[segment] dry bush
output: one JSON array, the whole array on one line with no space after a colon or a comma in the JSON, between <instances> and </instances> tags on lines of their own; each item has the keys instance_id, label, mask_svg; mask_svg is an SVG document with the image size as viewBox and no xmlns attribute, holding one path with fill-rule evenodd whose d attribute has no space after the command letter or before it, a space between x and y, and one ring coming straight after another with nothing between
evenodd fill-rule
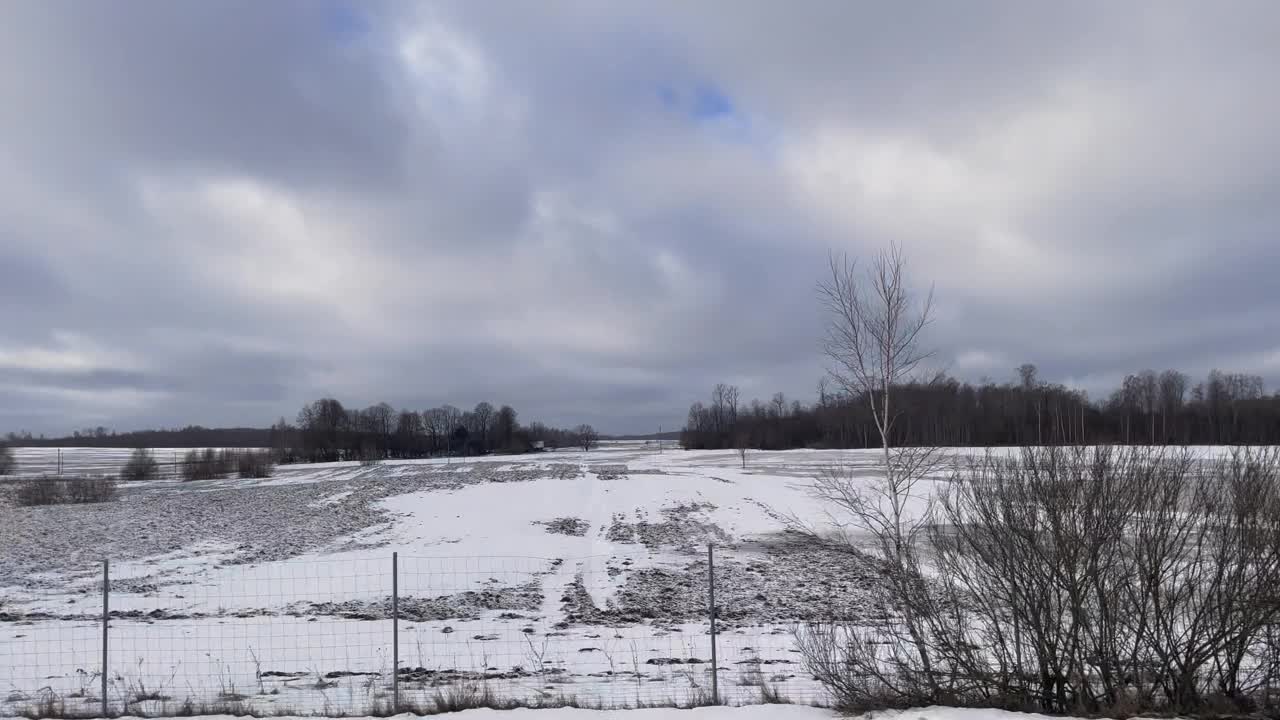
<instances>
[{"instance_id":1,"label":"dry bush","mask_svg":"<svg viewBox=\"0 0 1280 720\"><path fill-rule=\"evenodd\" d=\"M360 449L358 455L358 459L361 466L369 467L379 465L383 457L383 452L371 443L365 443Z\"/></svg>"},{"instance_id":2,"label":"dry bush","mask_svg":"<svg viewBox=\"0 0 1280 720\"><path fill-rule=\"evenodd\" d=\"M64 479L66 501L75 504L84 504L106 502L114 499L117 489L117 482L115 478L107 476L91 476Z\"/></svg>"},{"instance_id":3,"label":"dry bush","mask_svg":"<svg viewBox=\"0 0 1280 720\"><path fill-rule=\"evenodd\" d=\"M63 504L85 504L105 502L112 500L116 494L117 484L114 478L103 476L92 476L63 478L46 476L26 480L19 484L16 496L19 505L28 506L41 506Z\"/></svg>"},{"instance_id":4,"label":"dry bush","mask_svg":"<svg viewBox=\"0 0 1280 720\"><path fill-rule=\"evenodd\" d=\"M159 466L149 450L142 448L137 448L133 452L120 474L122 480L133 482L155 480L159 474Z\"/></svg>"},{"instance_id":5,"label":"dry bush","mask_svg":"<svg viewBox=\"0 0 1280 720\"><path fill-rule=\"evenodd\" d=\"M275 466L275 456L271 450L247 450L237 453L236 458L237 475L243 479L260 479L272 477Z\"/></svg>"},{"instance_id":6,"label":"dry bush","mask_svg":"<svg viewBox=\"0 0 1280 720\"><path fill-rule=\"evenodd\" d=\"M1243 713L1271 705L1280 679L1276 640L1280 609L1273 590L1280 584L1280 454L1273 450L1239 449L1227 459L1203 462L1188 453L1136 448L1029 448L1009 459L986 457L957 474L931 511L922 542L930 557L927 569L916 551L888 561L889 618L879 626L826 623L802 631L799 646L811 671L850 709L939 703L997 707L1067 714L1127 716L1144 712Z\"/></svg>"},{"instance_id":7,"label":"dry bush","mask_svg":"<svg viewBox=\"0 0 1280 720\"><path fill-rule=\"evenodd\" d=\"M7 444L0 443L0 476L12 474L16 468L16 462L11 448Z\"/></svg>"},{"instance_id":8,"label":"dry bush","mask_svg":"<svg viewBox=\"0 0 1280 720\"><path fill-rule=\"evenodd\" d=\"M184 481L208 480L225 478L232 470L235 464L234 452L226 450L216 450L207 448L202 451L194 450L189 451L184 457L182 465L182 476Z\"/></svg>"},{"instance_id":9,"label":"dry bush","mask_svg":"<svg viewBox=\"0 0 1280 720\"><path fill-rule=\"evenodd\" d=\"M40 506L61 504L65 502L63 482L56 478L39 477L22 481L17 487L16 500L19 505L26 506Z\"/></svg>"}]
</instances>

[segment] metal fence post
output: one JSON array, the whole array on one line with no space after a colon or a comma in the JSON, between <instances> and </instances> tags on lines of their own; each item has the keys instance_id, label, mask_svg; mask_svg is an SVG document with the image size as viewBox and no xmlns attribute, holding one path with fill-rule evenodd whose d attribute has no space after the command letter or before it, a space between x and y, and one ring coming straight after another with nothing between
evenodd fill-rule
<instances>
[{"instance_id":1,"label":"metal fence post","mask_svg":"<svg viewBox=\"0 0 1280 720\"><path fill-rule=\"evenodd\" d=\"M720 704L720 698L718 690L718 677L716 616L714 558L713 544L708 543L708 576L709 598L709 610L711 625L712 694L713 704Z\"/></svg>"},{"instance_id":2,"label":"metal fence post","mask_svg":"<svg viewBox=\"0 0 1280 720\"><path fill-rule=\"evenodd\" d=\"M398 613L398 552L393 552L392 573L392 615L393 637L393 677L392 681L393 697L393 714L400 712L399 693L399 654Z\"/></svg>"},{"instance_id":3,"label":"metal fence post","mask_svg":"<svg viewBox=\"0 0 1280 720\"><path fill-rule=\"evenodd\" d=\"M108 677L109 673L108 658L109 597L109 560L104 558L103 562L102 631L102 642L101 713L103 718L109 717L108 686Z\"/></svg>"}]
</instances>

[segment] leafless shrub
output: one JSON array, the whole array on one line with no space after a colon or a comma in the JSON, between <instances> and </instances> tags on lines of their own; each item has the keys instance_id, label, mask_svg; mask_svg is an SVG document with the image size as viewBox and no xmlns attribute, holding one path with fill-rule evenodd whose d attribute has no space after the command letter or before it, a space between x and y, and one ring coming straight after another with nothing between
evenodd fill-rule
<instances>
[{"instance_id":1,"label":"leafless shrub","mask_svg":"<svg viewBox=\"0 0 1280 720\"><path fill-rule=\"evenodd\" d=\"M64 487L61 481L55 478L39 477L22 481L18 486L15 497L18 504L24 506L41 506L61 504L65 502Z\"/></svg>"},{"instance_id":2,"label":"leafless shrub","mask_svg":"<svg viewBox=\"0 0 1280 720\"><path fill-rule=\"evenodd\" d=\"M122 480L133 482L153 480L157 478L159 473L158 465L150 451L144 448L136 448L120 474Z\"/></svg>"},{"instance_id":3,"label":"leafless shrub","mask_svg":"<svg viewBox=\"0 0 1280 720\"><path fill-rule=\"evenodd\" d=\"M275 457L271 450L246 450L237 453L235 458L238 476L243 479L260 479L272 477L275 466Z\"/></svg>"},{"instance_id":4,"label":"leafless shrub","mask_svg":"<svg viewBox=\"0 0 1280 720\"><path fill-rule=\"evenodd\" d=\"M791 700L775 685L768 682L762 682L760 686L760 700L761 704L771 705L776 704L790 704Z\"/></svg>"},{"instance_id":5,"label":"leafless shrub","mask_svg":"<svg viewBox=\"0 0 1280 720\"><path fill-rule=\"evenodd\" d=\"M6 444L0 443L0 476L8 475L14 472L16 468L16 462L11 448Z\"/></svg>"},{"instance_id":6,"label":"leafless shrub","mask_svg":"<svg viewBox=\"0 0 1280 720\"><path fill-rule=\"evenodd\" d=\"M1274 591L1280 579L1280 452L1245 448L1222 460L1203 462L1188 453L1138 448L1027 448L1014 458L983 457L957 473L910 540L928 549L929 567L918 550L885 556L890 602L884 623L873 625L832 622L810 626L799 633L800 649L809 668L848 710L939 703L1037 710L1063 714L1128 716L1151 711L1196 714L1247 713L1258 707L1273 707L1280 663L1276 644L1280 610ZM873 539L894 541L895 534L872 530Z\"/></svg>"},{"instance_id":7,"label":"leafless shrub","mask_svg":"<svg viewBox=\"0 0 1280 720\"><path fill-rule=\"evenodd\" d=\"M64 479L65 495L68 503L83 504L106 502L113 499L117 490L117 482L115 478L107 476L89 476Z\"/></svg>"},{"instance_id":8,"label":"leafless shrub","mask_svg":"<svg viewBox=\"0 0 1280 720\"><path fill-rule=\"evenodd\" d=\"M207 448L202 451L198 450L192 450L185 454L182 464L182 476L184 481L207 480L225 478L231 471L235 463L234 453L226 450L215 450L211 448Z\"/></svg>"},{"instance_id":9,"label":"leafless shrub","mask_svg":"<svg viewBox=\"0 0 1280 720\"><path fill-rule=\"evenodd\" d=\"M894 615L893 622L884 624L873 634L839 619L805 628L797 639L814 675L825 678L841 706L849 709L864 710L916 704L951 694L940 686L934 658L935 650L928 638L930 618L937 615L941 598L922 570L921 547L931 520L933 500L927 489L929 479L948 468L949 458L938 448L911 447L886 449L886 468L882 475L869 479L847 465L820 469L810 487L811 493L828 507L827 523L838 531L836 539L857 552L868 549L880 563L892 605L883 611ZM820 542L831 541L821 529L792 516L789 525ZM836 679L842 668L848 668L857 678ZM881 657L881 644L892 647L892 658ZM893 666L892 673L883 670L887 662Z\"/></svg>"},{"instance_id":10,"label":"leafless shrub","mask_svg":"<svg viewBox=\"0 0 1280 720\"><path fill-rule=\"evenodd\" d=\"M375 466L380 464L383 458L383 453L376 446L366 443L359 451L358 459L361 466L370 467Z\"/></svg>"},{"instance_id":11,"label":"leafless shrub","mask_svg":"<svg viewBox=\"0 0 1280 720\"><path fill-rule=\"evenodd\" d=\"M14 712L15 716L36 720L43 718L85 718L95 716L92 711L77 711L68 707L65 698L48 687L40 689L36 698L26 703L15 707Z\"/></svg>"},{"instance_id":12,"label":"leafless shrub","mask_svg":"<svg viewBox=\"0 0 1280 720\"><path fill-rule=\"evenodd\" d=\"M94 476L63 478L44 476L25 480L18 485L16 496L17 504L24 506L43 506L63 504L82 504L106 502L114 498L117 487L115 478Z\"/></svg>"}]
</instances>

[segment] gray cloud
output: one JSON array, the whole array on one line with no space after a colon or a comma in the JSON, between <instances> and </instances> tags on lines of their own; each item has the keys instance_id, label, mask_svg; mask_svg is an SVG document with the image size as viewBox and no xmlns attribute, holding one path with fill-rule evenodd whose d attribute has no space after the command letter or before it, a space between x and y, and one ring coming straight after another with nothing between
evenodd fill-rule
<instances>
[{"instance_id":1,"label":"gray cloud","mask_svg":"<svg viewBox=\"0 0 1280 720\"><path fill-rule=\"evenodd\" d=\"M936 283L939 313L933 336L941 361L963 377L1006 377L1019 362L1039 362L1043 376L1100 391L1127 371L1174 366L1199 374L1215 366L1259 373L1280 384L1280 297L1273 285L1280 262L1280 140L1270 127L1280 108L1269 84L1280 12L1265 2L1217 8L1200 3L917 3L879 7L831 1L792 8L769 2L657 2L629 8L600 3L326 2L99 5L13 1L0 8L0 426L56 433L85 425L263 424L318 396L411 406L511 402L525 418L631 432L678 424L688 403L720 379L741 385L745 395L810 397L821 372L815 286L830 248L860 255L889 241L905 242L918 280Z\"/></svg>"}]
</instances>

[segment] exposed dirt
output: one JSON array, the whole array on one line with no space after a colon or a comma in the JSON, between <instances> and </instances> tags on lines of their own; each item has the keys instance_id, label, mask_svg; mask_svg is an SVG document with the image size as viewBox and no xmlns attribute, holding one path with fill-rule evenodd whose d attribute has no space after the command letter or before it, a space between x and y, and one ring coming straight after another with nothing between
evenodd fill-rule
<instances>
[{"instance_id":1,"label":"exposed dirt","mask_svg":"<svg viewBox=\"0 0 1280 720\"><path fill-rule=\"evenodd\" d=\"M661 509L662 520L652 522L645 512L635 511L635 522L628 522L626 515L616 514L607 532L607 539L614 542L641 544L652 550L665 547L688 551L693 551L710 543L726 546L733 544L733 538L721 528L703 517L707 511L715 510L716 506L709 503L684 503Z\"/></svg>"},{"instance_id":2,"label":"exposed dirt","mask_svg":"<svg viewBox=\"0 0 1280 720\"><path fill-rule=\"evenodd\" d=\"M102 504L17 507L8 491L0 490L0 525L5 526L5 550L0 556L0 586L58 589L66 584L57 574L84 575L100 572L101 559L130 560L176 553L204 543L225 545L230 553L229 564L256 563L290 559L389 522L392 518L377 501L412 492L455 489L483 483L528 482L547 475L542 469L498 470L479 464L464 469L426 470L416 466L412 473L401 474L396 466L372 466L358 475L296 483L279 483L232 480L123 487L118 500ZM363 543L364 547L381 544L377 541Z\"/></svg>"},{"instance_id":3,"label":"exposed dirt","mask_svg":"<svg viewBox=\"0 0 1280 720\"><path fill-rule=\"evenodd\" d=\"M844 548L785 537L765 545L762 558L744 561L731 556L718 558L715 565L717 617L731 626L826 619L859 620L883 615L884 581L876 562L869 557ZM643 568L630 573L623 586L604 608L596 606L579 577L566 588L562 601L566 622L588 624L628 624L652 620L671 622L704 620L708 613L707 600L708 564L703 558L679 568Z\"/></svg>"},{"instance_id":4,"label":"exposed dirt","mask_svg":"<svg viewBox=\"0 0 1280 720\"><path fill-rule=\"evenodd\" d=\"M531 524L543 526L548 534L557 534L575 537L585 537L590 528L590 524L583 519L572 517L562 517L547 521L535 521Z\"/></svg>"},{"instance_id":5,"label":"exposed dirt","mask_svg":"<svg viewBox=\"0 0 1280 720\"><path fill-rule=\"evenodd\" d=\"M536 611L543 599L540 582L534 581L519 586L511 587L492 586L483 590L427 598L401 597L399 601L400 619L411 621L462 620L478 618L485 611ZM291 612L310 615L334 615L349 619L372 620L389 619L392 615L392 603L390 597L376 601L350 601L339 603L301 603L290 608Z\"/></svg>"}]
</instances>

